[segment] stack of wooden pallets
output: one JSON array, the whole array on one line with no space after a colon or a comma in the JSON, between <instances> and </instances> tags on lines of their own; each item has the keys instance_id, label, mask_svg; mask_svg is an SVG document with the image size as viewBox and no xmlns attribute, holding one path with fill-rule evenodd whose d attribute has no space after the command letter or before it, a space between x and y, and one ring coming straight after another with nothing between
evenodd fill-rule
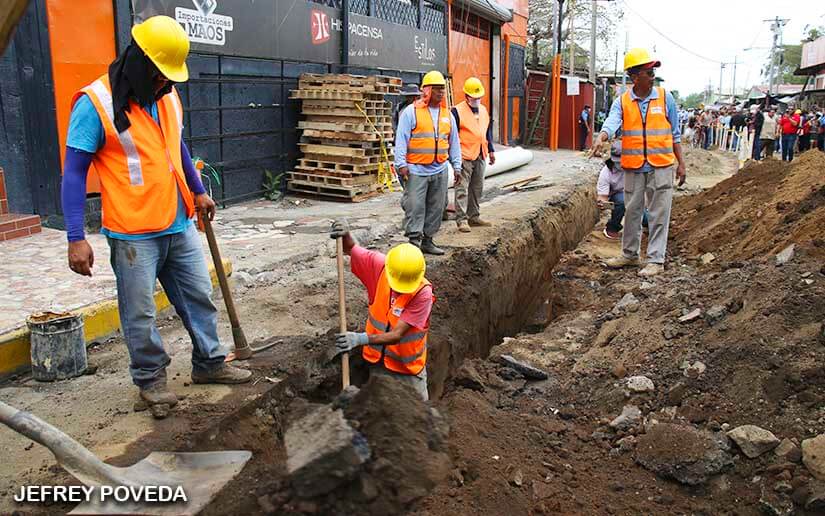
<instances>
[{"instance_id":1,"label":"stack of wooden pallets","mask_svg":"<svg viewBox=\"0 0 825 516\"><path fill-rule=\"evenodd\" d=\"M299 145L303 157L293 171L288 173L288 190L304 194L312 194L330 199L357 202L379 194L383 185L379 180L379 168L392 162L392 104L384 99L385 95L397 95L402 84L400 78L381 76L362 76L339 74L303 74L299 79L299 89L291 92L290 98L302 100L302 119L298 126L303 132Z\"/></svg>"}]
</instances>

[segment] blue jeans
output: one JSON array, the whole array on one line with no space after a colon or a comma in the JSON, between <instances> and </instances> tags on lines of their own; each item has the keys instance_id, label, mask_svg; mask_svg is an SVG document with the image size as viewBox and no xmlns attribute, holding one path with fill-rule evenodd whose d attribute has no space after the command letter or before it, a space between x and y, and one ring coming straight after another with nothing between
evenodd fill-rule
<instances>
[{"instance_id":1,"label":"blue jeans","mask_svg":"<svg viewBox=\"0 0 825 516\"><path fill-rule=\"evenodd\" d=\"M752 155L752 159L757 160L757 161L761 159L761 142L759 138L755 137L753 143Z\"/></svg>"},{"instance_id":2,"label":"blue jeans","mask_svg":"<svg viewBox=\"0 0 825 516\"><path fill-rule=\"evenodd\" d=\"M794 147L796 142L797 134L783 134L781 142L782 142L782 159L785 161L793 161Z\"/></svg>"},{"instance_id":3,"label":"blue jeans","mask_svg":"<svg viewBox=\"0 0 825 516\"><path fill-rule=\"evenodd\" d=\"M199 236L193 224L189 224L188 229L180 233L143 240L128 240L108 239L111 252L111 264L116 277L119 312L122 330L130 356L130 371L134 384L143 388L164 380L170 359L164 349L155 321L156 309L154 301L155 284L158 278L189 334L193 343L192 370L205 373L215 370L223 363L226 353L220 344L217 332L217 310L211 299L212 287Z\"/></svg>"},{"instance_id":4,"label":"blue jeans","mask_svg":"<svg viewBox=\"0 0 825 516\"><path fill-rule=\"evenodd\" d=\"M712 133L712 129L710 127L706 127L702 130L704 130L704 134L705 136L703 144L703 149L708 150L711 144Z\"/></svg>"},{"instance_id":5,"label":"blue jeans","mask_svg":"<svg viewBox=\"0 0 825 516\"><path fill-rule=\"evenodd\" d=\"M624 192L618 192L613 194L609 197L609 201L613 202L614 206L611 212L611 216L606 225L607 229L612 232L621 232L623 228L622 221L626 212L624 197ZM648 213L646 208L643 214L643 226L648 226Z\"/></svg>"}]
</instances>

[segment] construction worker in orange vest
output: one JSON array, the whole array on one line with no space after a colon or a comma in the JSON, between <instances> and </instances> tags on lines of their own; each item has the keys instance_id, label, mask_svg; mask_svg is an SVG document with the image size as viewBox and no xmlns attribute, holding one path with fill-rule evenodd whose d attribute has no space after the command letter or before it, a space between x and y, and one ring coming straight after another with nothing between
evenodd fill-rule
<instances>
[{"instance_id":1,"label":"construction worker in orange vest","mask_svg":"<svg viewBox=\"0 0 825 516\"><path fill-rule=\"evenodd\" d=\"M360 247L351 235L347 223L343 221L335 221L330 233L332 239L342 238L344 252L351 257L351 270L366 287L369 301L369 312L365 332L347 332L336 335L336 348L339 353L349 352L358 347L362 347L362 358L371 365L371 374L382 374L392 376L413 387L424 400L428 399L426 364L427 360L427 343L431 310L435 300L431 284L425 277L426 264L421 250L412 244L404 243L392 248L387 255Z\"/></svg>"},{"instance_id":2,"label":"construction worker in orange vest","mask_svg":"<svg viewBox=\"0 0 825 516\"><path fill-rule=\"evenodd\" d=\"M485 94L484 86L478 78L472 77L465 81L463 89L466 99L452 108L452 114L459 128L459 136L462 154L462 169L456 170L455 193L455 202L456 222L460 232L471 232L470 226L490 226L490 223L481 219L479 206L483 188L487 158L492 166L495 162L495 158L489 114L481 101Z\"/></svg>"},{"instance_id":3,"label":"construction worker in orange vest","mask_svg":"<svg viewBox=\"0 0 825 516\"><path fill-rule=\"evenodd\" d=\"M62 191L62 199L67 229L69 268L77 274L92 276L94 253L84 234L87 171L93 163L101 182L102 232L107 236L117 285L119 315L130 358L130 372L143 400L149 404L177 405L178 397L167 388L166 368L171 360L165 351L155 321L154 287L158 278L192 339L192 382L197 383L240 383L249 381L252 372L225 364L226 351L219 343L217 328L217 310L211 299L211 283L199 235L192 221L196 212L213 219L216 205L206 192L182 138L183 107L173 84L189 80L186 62L190 44L183 28L172 18L158 15L132 27L132 41L102 76L75 94L68 132Z\"/></svg>"},{"instance_id":4,"label":"construction worker in orange vest","mask_svg":"<svg viewBox=\"0 0 825 516\"><path fill-rule=\"evenodd\" d=\"M621 129L622 133L621 165L624 170L625 222L622 237L622 255L608 260L607 267L620 268L639 264L642 224L647 199L649 239L647 253L647 264L639 272L639 276L653 276L662 272L664 266L673 193L674 173L680 186L685 182L686 172L680 144L681 138L678 110L673 96L663 88L654 86L655 70L661 63L651 57L646 49L637 48L629 50L624 59L624 68L634 85L613 102L609 115L593 145L593 153L601 153L607 142Z\"/></svg>"},{"instance_id":5,"label":"construction worker in orange vest","mask_svg":"<svg viewBox=\"0 0 825 516\"><path fill-rule=\"evenodd\" d=\"M451 163L455 171L461 170L461 150L457 126L449 110L445 96L446 80L439 71L431 71L424 75L422 82L422 96L400 113L395 140L395 169L400 176L406 179L401 203L405 214L404 224L405 236L426 254L442 255L446 252L437 246L433 240L441 225L444 208L447 202L448 180L447 161Z\"/></svg>"}]
</instances>

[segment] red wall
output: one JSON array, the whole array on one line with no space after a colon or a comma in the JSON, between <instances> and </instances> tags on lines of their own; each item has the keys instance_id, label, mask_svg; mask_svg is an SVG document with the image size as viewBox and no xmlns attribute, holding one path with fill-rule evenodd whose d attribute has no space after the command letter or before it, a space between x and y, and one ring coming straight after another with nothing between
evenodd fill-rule
<instances>
[{"instance_id":1,"label":"red wall","mask_svg":"<svg viewBox=\"0 0 825 516\"><path fill-rule=\"evenodd\" d=\"M593 91L593 85L586 82L580 81L580 94L576 96L567 96L566 91L566 80L562 77L561 84L561 89L559 123L559 148L578 150L579 129L577 119L585 105L592 105ZM529 143L549 147L549 136L548 131L549 101L552 96L552 91L545 103L542 113L542 118L534 135L533 141ZM550 79L547 75L531 73L528 78L528 98L540 99L546 80ZM534 100L527 105L528 119L532 121L538 102ZM588 147L592 144L592 133L587 140Z\"/></svg>"}]
</instances>

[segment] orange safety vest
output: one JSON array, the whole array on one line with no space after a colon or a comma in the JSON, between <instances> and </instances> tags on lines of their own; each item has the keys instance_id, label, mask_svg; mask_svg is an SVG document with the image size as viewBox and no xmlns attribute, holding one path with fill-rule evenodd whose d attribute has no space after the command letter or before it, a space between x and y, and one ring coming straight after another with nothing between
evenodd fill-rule
<instances>
[{"instance_id":1,"label":"orange safety vest","mask_svg":"<svg viewBox=\"0 0 825 516\"><path fill-rule=\"evenodd\" d=\"M672 127L667 117L666 96L664 88L657 87L658 98L649 101L645 119L642 118L639 102L633 100L629 90L621 96L623 116L622 141L622 151L621 164L624 169L640 169L646 161L656 168L671 166L676 159L673 149Z\"/></svg>"},{"instance_id":2,"label":"orange safety vest","mask_svg":"<svg viewBox=\"0 0 825 516\"><path fill-rule=\"evenodd\" d=\"M403 374L416 375L426 366L427 352L426 346L428 335L428 328L411 327L402 337L398 344L384 346L368 344L362 347L362 356L366 361L375 364L380 362L383 356L383 364L388 370ZM393 300L385 269L381 274L373 301L369 307L369 315L366 325L366 332L371 335L386 333L396 326L404 309L422 288L431 284L424 278L415 292L408 294L401 294L395 293L397 297Z\"/></svg>"},{"instance_id":3,"label":"orange safety vest","mask_svg":"<svg viewBox=\"0 0 825 516\"><path fill-rule=\"evenodd\" d=\"M460 120L459 135L462 151L462 159L472 161L477 159L480 153L486 161L488 153L488 147L487 132L490 120L488 112L483 104L479 104L479 110L478 114L473 113L471 107L464 101L455 106Z\"/></svg>"},{"instance_id":4,"label":"orange safety vest","mask_svg":"<svg viewBox=\"0 0 825 516\"><path fill-rule=\"evenodd\" d=\"M413 164L427 165L435 163L443 163L447 161L449 156L449 140L452 124L452 115L446 107L439 107L438 128L438 133L434 128L429 106L419 107L414 105L416 124L412 131L408 147L407 162Z\"/></svg>"},{"instance_id":5,"label":"orange safety vest","mask_svg":"<svg viewBox=\"0 0 825 516\"><path fill-rule=\"evenodd\" d=\"M75 94L72 101L72 106L83 94L87 95L96 109L104 129L105 143L94 155L93 162L100 177L102 210L102 226L111 231L127 234L138 234L162 231L172 224L177 214L179 189L185 204L187 216L191 218L195 213L193 196L186 183L183 171L181 152L181 140L183 124L183 111L178 93L174 90L157 101L159 124L152 116L130 99L128 117L132 125L121 134L115 129L112 95L108 75L104 75Z\"/></svg>"}]
</instances>

